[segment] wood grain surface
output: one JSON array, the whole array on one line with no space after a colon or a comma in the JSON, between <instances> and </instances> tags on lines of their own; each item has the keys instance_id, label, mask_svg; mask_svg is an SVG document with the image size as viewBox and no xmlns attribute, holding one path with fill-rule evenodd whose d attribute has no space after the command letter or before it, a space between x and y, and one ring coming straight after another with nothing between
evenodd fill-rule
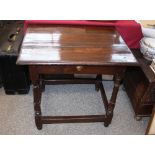
<instances>
[{"instance_id":1,"label":"wood grain surface","mask_svg":"<svg viewBox=\"0 0 155 155\"><path fill-rule=\"evenodd\" d=\"M16 64L24 64L22 65L30 64L34 65L38 64L45 64L52 65L50 64L59 65L63 65L67 64L68 65L72 64L77 65L124 65L128 66L132 65L136 66L137 62L135 58L129 49L125 44L121 42L120 35L116 32L114 27L105 27L75 26L64 26L56 25L58 26L40 25L32 25L27 29L22 45L19 57Z\"/></svg>"}]
</instances>

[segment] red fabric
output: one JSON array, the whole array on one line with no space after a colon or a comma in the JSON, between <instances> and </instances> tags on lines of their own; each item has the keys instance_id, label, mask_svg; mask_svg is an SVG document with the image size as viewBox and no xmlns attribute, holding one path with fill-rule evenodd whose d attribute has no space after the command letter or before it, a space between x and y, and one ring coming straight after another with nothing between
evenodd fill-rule
<instances>
[{"instance_id":1,"label":"red fabric","mask_svg":"<svg viewBox=\"0 0 155 155\"><path fill-rule=\"evenodd\" d=\"M122 21L117 21L116 26L115 24L116 28L116 29L120 34L130 49L131 48L140 48L140 42L139 44L140 40L144 37L143 36L140 24L139 24L133 20L120 20Z\"/></svg>"},{"instance_id":2,"label":"red fabric","mask_svg":"<svg viewBox=\"0 0 155 155\"><path fill-rule=\"evenodd\" d=\"M104 21L86 20L26 20L25 23L25 30L29 24L49 24L72 25L83 25L100 26L115 26L118 32L122 37L130 49L131 48L139 48L140 46L139 42L143 36L142 33L140 24L137 23L133 20L124 20L110 21L108 20Z\"/></svg>"}]
</instances>

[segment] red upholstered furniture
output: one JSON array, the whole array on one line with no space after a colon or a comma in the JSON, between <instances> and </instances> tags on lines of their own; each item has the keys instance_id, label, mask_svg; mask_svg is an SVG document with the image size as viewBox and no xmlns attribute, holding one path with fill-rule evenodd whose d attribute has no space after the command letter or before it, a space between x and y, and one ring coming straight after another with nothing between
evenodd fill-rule
<instances>
[{"instance_id":1,"label":"red upholstered furniture","mask_svg":"<svg viewBox=\"0 0 155 155\"><path fill-rule=\"evenodd\" d=\"M141 29L141 28L140 24L137 23L133 20L119 20L115 21L109 20L90 20L26 20L25 23L25 30L29 24L48 24L65 25L81 25L98 26L112 26L116 27L116 29L120 34L130 49L131 48L138 48L140 47L139 42L143 36Z\"/></svg>"}]
</instances>

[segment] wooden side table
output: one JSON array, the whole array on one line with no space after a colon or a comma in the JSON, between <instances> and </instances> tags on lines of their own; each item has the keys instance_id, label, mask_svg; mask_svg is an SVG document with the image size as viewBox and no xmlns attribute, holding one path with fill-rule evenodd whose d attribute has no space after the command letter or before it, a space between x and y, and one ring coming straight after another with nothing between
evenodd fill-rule
<instances>
[{"instance_id":1,"label":"wooden side table","mask_svg":"<svg viewBox=\"0 0 155 155\"><path fill-rule=\"evenodd\" d=\"M115 31L114 27L98 27L80 26L82 27L74 26L61 26L57 25L51 26L43 25L45 26L37 25L30 25L27 30L22 45L19 57L18 56L17 64L22 65L28 65L33 86L34 105L35 115L35 119L36 125L38 129L42 129L42 124L59 123L87 122L103 122L106 127L111 123L117 95L119 88L121 80L122 80L127 66L134 66L138 64L131 52L126 45L121 43L119 39L119 34ZM94 83L96 87L96 90L100 90L104 105L106 113L103 115L95 115L73 116L42 116L41 109L41 100L42 92L46 84L57 84L72 83L72 84L77 83ZM50 75L52 74L95 74L99 75L94 80L86 79L69 79L53 80L44 78L44 75ZM114 85L112 93L110 100L107 99L105 90L102 83L101 76L103 74L114 75Z\"/></svg>"}]
</instances>

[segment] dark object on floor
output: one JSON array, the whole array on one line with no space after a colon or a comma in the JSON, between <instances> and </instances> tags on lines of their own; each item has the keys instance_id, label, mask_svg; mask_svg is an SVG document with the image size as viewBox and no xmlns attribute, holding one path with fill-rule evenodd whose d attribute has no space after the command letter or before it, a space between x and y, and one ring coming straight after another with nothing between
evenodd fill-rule
<instances>
[{"instance_id":1,"label":"dark object on floor","mask_svg":"<svg viewBox=\"0 0 155 155\"><path fill-rule=\"evenodd\" d=\"M21 43L24 35L23 28L23 21L3 21L2 23L1 21L1 26L0 30L1 35L0 40L0 64L2 72L2 80L4 89L6 94L17 94L15 93L22 94L27 94L29 91L30 86L30 82L28 72L28 68L24 66L20 66L16 65L16 61L19 53Z\"/></svg>"},{"instance_id":2,"label":"dark object on floor","mask_svg":"<svg viewBox=\"0 0 155 155\"><path fill-rule=\"evenodd\" d=\"M137 119L144 116L150 116L150 115L152 111L153 106L155 103L155 88L153 88L153 86L149 81L140 67L129 67L125 75L124 82L124 86L127 93L131 101L135 114L135 115Z\"/></svg>"}]
</instances>

